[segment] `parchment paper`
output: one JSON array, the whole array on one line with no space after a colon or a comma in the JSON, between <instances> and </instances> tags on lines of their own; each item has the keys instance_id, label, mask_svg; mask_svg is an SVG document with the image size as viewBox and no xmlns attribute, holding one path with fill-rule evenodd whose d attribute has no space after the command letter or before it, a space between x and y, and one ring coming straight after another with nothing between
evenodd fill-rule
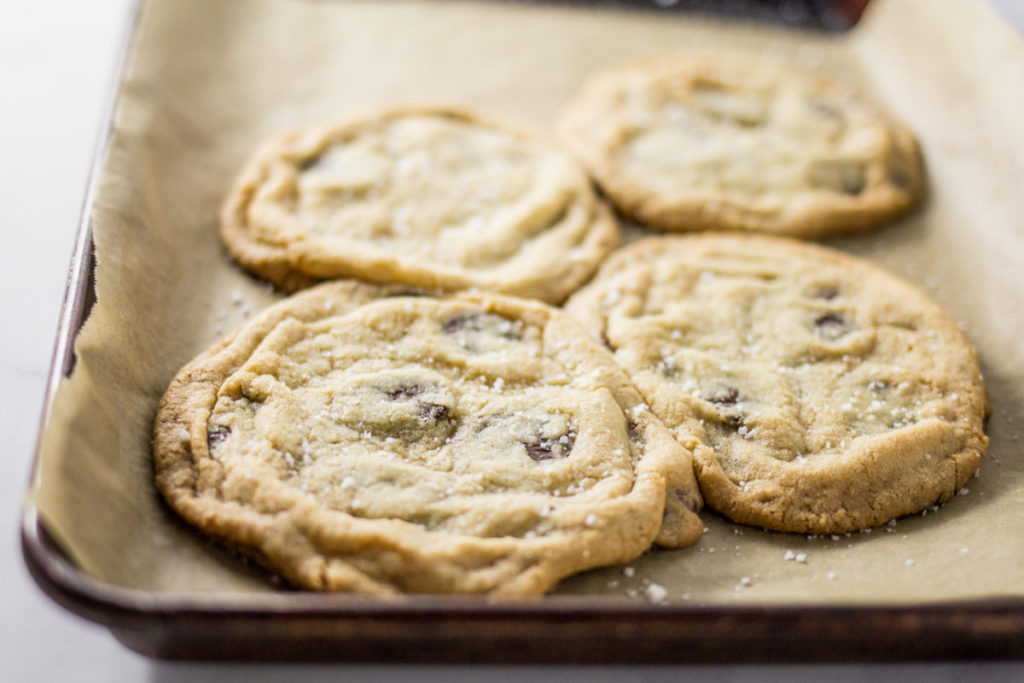
<instances>
[{"instance_id":1,"label":"parchment paper","mask_svg":"<svg viewBox=\"0 0 1024 683\"><path fill-rule=\"evenodd\" d=\"M165 594L200 593L207 596L274 589L266 578L189 530L162 504L151 482L150 428L160 394L181 364L279 296L232 265L219 244L216 227L219 202L251 149L267 136L298 125L320 123L380 106L422 102L453 103L550 129L560 107L588 71L627 58L684 49L766 55L850 81L908 124L921 137L931 185L928 203L911 217L867 235L830 243L875 261L923 287L959 322L979 351L994 410L988 428L992 442L979 476L944 508L851 536L811 538L741 527L705 512L707 532L697 546L679 551L654 551L625 567L599 570L564 581L558 592L642 597L651 582L666 588L668 601L718 604L917 602L1024 595L1024 465L1019 437L1024 416L1024 279L1024 45L983 3L877 0L853 35L841 37L649 14L470 2L352 2L152 0L145 1L91 213L97 256L97 304L77 340L75 373L60 386L42 442L37 480L30 495L45 524L84 571L106 582Z\"/></svg>"}]
</instances>

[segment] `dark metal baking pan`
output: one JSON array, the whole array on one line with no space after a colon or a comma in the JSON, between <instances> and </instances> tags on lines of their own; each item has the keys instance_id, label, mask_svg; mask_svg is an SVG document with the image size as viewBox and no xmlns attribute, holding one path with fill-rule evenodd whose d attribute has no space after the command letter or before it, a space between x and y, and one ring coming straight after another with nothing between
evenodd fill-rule
<instances>
[{"instance_id":1,"label":"dark metal baking pan","mask_svg":"<svg viewBox=\"0 0 1024 683\"><path fill-rule=\"evenodd\" d=\"M174 596L111 585L86 574L67 557L28 503L22 517L21 542L25 561L36 583L53 600L75 614L108 628L117 640L138 653L157 658L207 660L308 660L498 663L629 663L889 661L971 659L1018 659L1024 657L1024 598L933 603L826 606L790 605L748 606L648 605L617 597L549 596L540 599L496 601L470 597L418 596L391 599L285 591L241 594ZM95 300L92 283L95 264L88 216L96 175L92 176L72 260L40 428L45 430L56 388L74 366L73 342ZM139 14L135 9L118 71L122 75ZM110 135L109 126L96 153L101 157Z\"/></svg>"},{"instance_id":2,"label":"dark metal baking pan","mask_svg":"<svg viewBox=\"0 0 1024 683\"><path fill-rule=\"evenodd\" d=\"M968 602L905 606L797 607L694 607L638 605L628 601L569 596L498 602L466 597L418 596L386 601L369 597L289 592L209 598L169 598L148 592L126 589L96 581L70 564L29 510L23 520L22 545L33 578L52 599L76 614L109 628L118 641L138 653L157 658L216 660L310 660L499 663L652 663L817 661L883 661L1020 658L1024 653L1024 603L1018 601Z\"/></svg>"}]
</instances>

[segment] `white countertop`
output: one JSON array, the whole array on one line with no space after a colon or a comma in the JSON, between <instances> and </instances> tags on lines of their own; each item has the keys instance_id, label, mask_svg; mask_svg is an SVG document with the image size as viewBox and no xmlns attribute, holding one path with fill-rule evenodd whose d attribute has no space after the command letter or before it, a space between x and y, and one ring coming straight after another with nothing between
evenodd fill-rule
<instances>
[{"instance_id":1,"label":"white countertop","mask_svg":"<svg viewBox=\"0 0 1024 683\"><path fill-rule=\"evenodd\" d=\"M0 566L3 618L0 622L0 653L5 681L204 681L214 677L222 681L308 680L313 681L435 681L506 680L574 682L758 680L771 681L970 681L1024 680L1024 663L961 663L902 666L642 667L458 667L303 665L208 665L153 662L122 647L104 629L73 616L50 601L32 582L21 559L18 527L66 277L90 165L112 83L113 69L131 0L39 0L35 2L0 1L0 33L0 177L3 187L0 220L7 243L2 251L2 344L0 437L7 445L0 485L0 517L5 521ZM992 0L1019 30L1024 31L1024 0Z\"/></svg>"}]
</instances>

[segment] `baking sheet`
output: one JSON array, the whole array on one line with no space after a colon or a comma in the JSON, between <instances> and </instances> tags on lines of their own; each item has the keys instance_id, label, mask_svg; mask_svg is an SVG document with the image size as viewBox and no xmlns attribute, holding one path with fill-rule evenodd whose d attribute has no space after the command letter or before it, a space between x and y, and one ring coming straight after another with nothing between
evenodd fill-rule
<instances>
[{"instance_id":1,"label":"baking sheet","mask_svg":"<svg viewBox=\"0 0 1024 683\"><path fill-rule=\"evenodd\" d=\"M217 595L275 589L268 580L184 527L161 503L150 480L149 430L159 398L176 369L224 333L280 297L230 264L217 239L218 204L247 154L266 136L297 125L318 123L381 106L426 102L459 104L547 128L585 73L626 58L683 49L765 55L829 73L853 83L911 126L921 137L932 186L927 204L912 217L865 236L830 243L867 257L922 286L959 321L979 351L994 409L988 428L993 441L979 476L944 508L865 533L819 539L739 527L705 512L707 533L695 547L650 553L632 563L567 579L556 591L645 599L665 591L668 603L719 605L913 603L1023 595L1024 470L1018 437L1024 414L1024 276L1019 261L1024 252L1024 135L1018 130L1024 107L1024 47L981 2L948 3L939 13L927 0L876 0L859 28L846 38L641 13L468 2L349 2L149 0L143 10L90 215L96 247L96 305L77 340L75 372L58 388L40 446L38 475L30 496L46 526L82 570L106 583L168 595Z\"/></svg>"}]
</instances>

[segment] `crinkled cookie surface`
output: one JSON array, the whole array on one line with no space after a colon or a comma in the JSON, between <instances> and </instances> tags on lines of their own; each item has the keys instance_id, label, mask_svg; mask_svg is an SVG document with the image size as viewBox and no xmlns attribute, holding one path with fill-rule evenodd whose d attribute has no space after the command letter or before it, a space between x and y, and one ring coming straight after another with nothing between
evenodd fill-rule
<instances>
[{"instance_id":1,"label":"crinkled cookie surface","mask_svg":"<svg viewBox=\"0 0 1024 683\"><path fill-rule=\"evenodd\" d=\"M618 229L608 207L596 197L586 171L568 152L534 134L457 110L426 108L388 111L325 128L300 130L268 142L251 158L223 207L220 233L231 255L243 266L290 292L325 278L355 277L369 281L453 290L474 288L559 302L584 281L618 242Z\"/></svg>"},{"instance_id":2,"label":"crinkled cookie surface","mask_svg":"<svg viewBox=\"0 0 1024 683\"><path fill-rule=\"evenodd\" d=\"M918 290L863 260L826 248L779 238L744 235L707 234L645 239L615 253L590 285L570 299L565 309L612 349L654 411L695 455L698 479L707 505L736 521L787 532L837 533L873 526L949 499L977 469L988 444L983 428L988 404L975 353L953 321Z\"/></svg>"},{"instance_id":3,"label":"crinkled cookie surface","mask_svg":"<svg viewBox=\"0 0 1024 683\"><path fill-rule=\"evenodd\" d=\"M803 237L863 230L906 212L922 194L922 168L916 141L907 129L843 88L812 75L759 59L680 54L648 59L612 67L592 76L567 104L559 124L560 136L584 160L619 210L653 228L682 231L708 229L754 230Z\"/></svg>"},{"instance_id":4,"label":"crinkled cookie surface","mask_svg":"<svg viewBox=\"0 0 1024 683\"><path fill-rule=\"evenodd\" d=\"M343 281L319 286L276 305L183 368L165 393L155 425L154 450L158 487L175 511L204 531L252 555L297 585L315 589L376 593L415 592L541 594L570 573L633 559L655 542L680 548L698 539L702 526L696 512L701 506L690 455L652 414L620 367L569 318L545 304L503 296L411 296L397 289Z\"/></svg>"}]
</instances>

